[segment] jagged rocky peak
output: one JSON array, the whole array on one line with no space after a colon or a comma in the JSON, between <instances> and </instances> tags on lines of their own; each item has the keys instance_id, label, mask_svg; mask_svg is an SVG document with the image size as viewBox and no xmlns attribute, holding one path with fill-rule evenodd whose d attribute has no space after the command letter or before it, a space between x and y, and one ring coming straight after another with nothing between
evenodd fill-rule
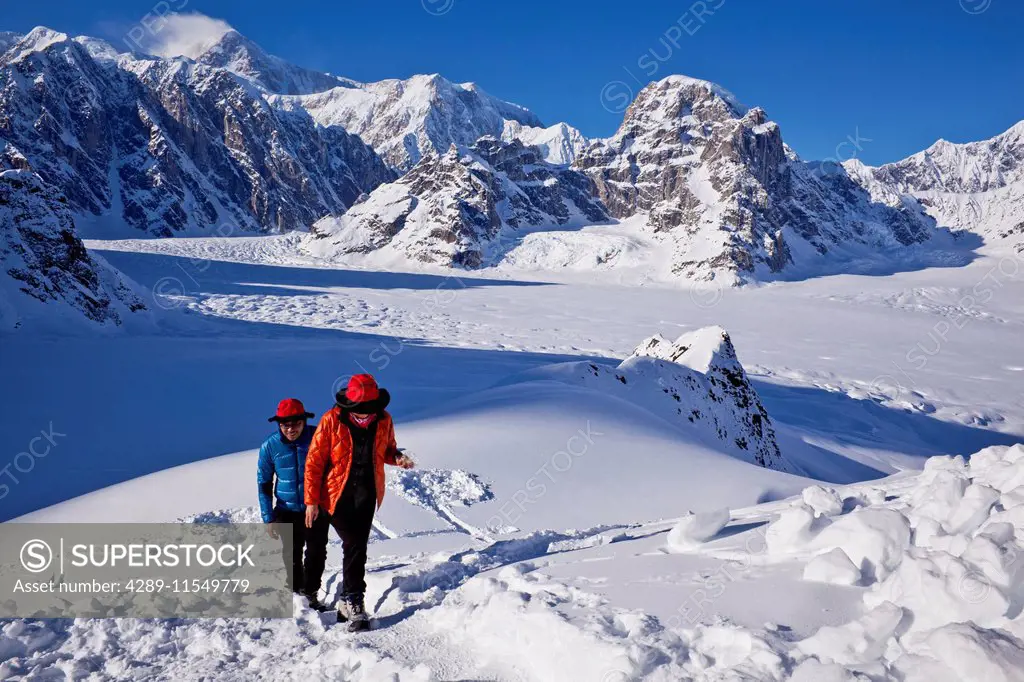
<instances>
[{"instance_id":1,"label":"jagged rocky peak","mask_svg":"<svg viewBox=\"0 0 1024 682\"><path fill-rule=\"evenodd\" d=\"M712 436L732 446L737 455L763 467L795 473L800 471L786 460L781 453L770 417L740 362L730 336L721 326L711 326L682 334L674 342L658 334L641 342L629 357L620 364L619 369L657 378L658 387L676 407L678 417L708 432Z\"/></svg>"},{"instance_id":2,"label":"jagged rocky peak","mask_svg":"<svg viewBox=\"0 0 1024 682\"><path fill-rule=\"evenodd\" d=\"M509 142L485 136L466 149L452 145L444 154L429 154L396 182L383 185L342 215L319 220L306 244L313 253L330 258L382 249L423 263L472 268L491 263L502 255L501 235L511 236L532 228L596 223L609 219L601 203L594 198L592 183L585 175L567 167L546 162L539 149L516 140Z\"/></svg>"},{"instance_id":3,"label":"jagged rocky peak","mask_svg":"<svg viewBox=\"0 0 1024 682\"><path fill-rule=\"evenodd\" d=\"M663 123L690 117L702 122L718 122L743 116L748 110L729 91L711 82L680 75L673 75L653 83L642 89L626 111L620 133L633 130L642 134Z\"/></svg>"},{"instance_id":4,"label":"jagged rocky peak","mask_svg":"<svg viewBox=\"0 0 1024 682\"><path fill-rule=\"evenodd\" d=\"M818 165L805 165L785 146L780 129L761 109L742 106L730 92L705 81L674 75L645 87L627 110L622 126L612 138L594 142L578 155L574 164L593 178L598 194L613 216L621 218L642 214L648 228L666 242L672 253L671 272L688 279L733 283L782 277L789 270L841 271L845 251L897 249L929 239L932 225L913 202L878 203L869 192L849 178L840 165L824 173Z\"/></svg>"},{"instance_id":5,"label":"jagged rocky peak","mask_svg":"<svg viewBox=\"0 0 1024 682\"><path fill-rule=\"evenodd\" d=\"M29 170L8 170L0 172L0 250L0 326L9 329L39 322L44 324L69 317L83 317L99 325L120 326L125 316L146 310L146 305L122 276L100 259L91 256L77 234L66 200L59 191L43 182L39 176Z\"/></svg>"}]
</instances>

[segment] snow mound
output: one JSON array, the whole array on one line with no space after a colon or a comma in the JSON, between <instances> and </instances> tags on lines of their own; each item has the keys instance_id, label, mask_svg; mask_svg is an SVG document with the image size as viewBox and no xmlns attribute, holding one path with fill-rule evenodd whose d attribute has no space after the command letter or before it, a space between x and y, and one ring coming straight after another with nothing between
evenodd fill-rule
<instances>
[{"instance_id":1,"label":"snow mound","mask_svg":"<svg viewBox=\"0 0 1024 682\"><path fill-rule=\"evenodd\" d=\"M799 469L784 458L779 448L771 420L738 358L728 333L720 327L712 326L683 334L673 343L658 334L642 342L631 355L614 368L590 362L567 363L536 370L528 375L580 385L626 400L699 437L705 443L730 455L759 466L789 473L800 473Z\"/></svg>"},{"instance_id":2,"label":"snow mound","mask_svg":"<svg viewBox=\"0 0 1024 682\"><path fill-rule=\"evenodd\" d=\"M861 572L842 548L836 547L828 552L820 555L811 560L805 568L803 575L805 580L842 585L856 585L861 579Z\"/></svg>"}]
</instances>

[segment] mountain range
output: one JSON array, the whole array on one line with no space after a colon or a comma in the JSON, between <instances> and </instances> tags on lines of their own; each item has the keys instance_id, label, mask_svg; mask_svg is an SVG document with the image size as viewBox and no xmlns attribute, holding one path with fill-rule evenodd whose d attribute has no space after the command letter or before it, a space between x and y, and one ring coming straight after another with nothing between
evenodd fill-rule
<instances>
[{"instance_id":1,"label":"mountain range","mask_svg":"<svg viewBox=\"0 0 1024 682\"><path fill-rule=\"evenodd\" d=\"M0 33L0 169L30 172L59 194L78 233L91 238L308 232L301 248L330 261L343 262L377 252L408 262L463 269L540 262L539 268L564 267L565 262L537 257L570 240L592 256L593 268L617 268L599 229L580 227L621 223L659 259L649 267L660 278L732 284L943 262L966 262L965 252L985 240L1022 239L1024 222L1024 121L991 140L960 145L942 141L905 160L872 168L854 159L843 163L803 161L784 143L780 127L759 107L747 107L717 84L682 76L667 77L639 91L614 136L589 140L566 122L546 127L529 109L493 97L473 83L455 84L436 74L365 83L288 64L232 29L191 59L123 52L96 38L72 37L40 26L27 34Z\"/></svg>"}]
</instances>

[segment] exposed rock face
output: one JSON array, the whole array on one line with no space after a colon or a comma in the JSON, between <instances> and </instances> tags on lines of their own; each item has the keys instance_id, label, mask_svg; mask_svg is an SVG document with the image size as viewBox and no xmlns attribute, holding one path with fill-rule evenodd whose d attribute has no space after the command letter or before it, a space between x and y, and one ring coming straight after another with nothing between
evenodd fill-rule
<instances>
[{"instance_id":1,"label":"exposed rock face","mask_svg":"<svg viewBox=\"0 0 1024 682\"><path fill-rule=\"evenodd\" d=\"M1004 133L988 140L963 144L954 144L941 140L927 149L901 161L872 168L854 161L845 163L847 170L869 189L908 194L917 199L940 225L974 232L989 239L1010 238L1024 242L1024 120Z\"/></svg>"},{"instance_id":2,"label":"exposed rock face","mask_svg":"<svg viewBox=\"0 0 1024 682\"><path fill-rule=\"evenodd\" d=\"M146 310L146 305L116 271L90 255L75 232L75 227L65 199L57 190L45 184L36 174L26 170L0 171L0 263L3 271L0 277L0 327L9 329L20 327L26 318L48 316L56 308L73 317L82 316L101 325L121 325L123 316Z\"/></svg>"},{"instance_id":3,"label":"exposed rock face","mask_svg":"<svg viewBox=\"0 0 1024 682\"><path fill-rule=\"evenodd\" d=\"M395 177L373 150L356 137L339 128L320 128L305 111L284 111L271 107L259 90L230 71L181 59L148 59L106 54L48 29L36 29L8 49L0 59L0 169L31 167L48 183L62 188L74 213L119 217L128 225L156 236L303 229L327 213L342 211L360 195Z\"/></svg>"},{"instance_id":4,"label":"exposed rock face","mask_svg":"<svg viewBox=\"0 0 1024 682\"><path fill-rule=\"evenodd\" d=\"M366 141L393 167L401 172L409 170L426 155L446 152L451 145L469 146L482 136L500 137L508 120L532 127L543 127L539 119L527 109L490 96L473 83L455 84L435 74L414 76L406 80L387 80L374 83L356 83L349 80L348 85L305 97L276 99L283 106L305 109L320 125L342 127Z\"/></svg>"},{"instance_id":5,"label":"exposed rock face","mask_svg":"<svg viewBox=\"0 0 1024 682\"><path fill-rule=\"evenodd\" d=\"M655 377L663 393L676 404L678 417L704 429L715 438L733 446L740 456L764 467L794 473L798 472L781 454L771 420L758 395L748 378L727 332L717 325L683 334L673 342L658 334L642 342L618 368Z\"/></svg>"},{"instance_id":6,"label":"exposed rock face","mask_svg":"<svg viewBox=\"0 0 1024 682\"><path fill-rule=\"evenodd\" d=\"M426 157L398 181L380 187L342 216L326 218L315 224L306 247L315 254L331 258L350 253L367 252L383 248L420 262L450 266L472 268L491 262L503 253L504 243L532 227L598 223L609 219L602 205L594 197L593 186L586 176L575 170L545 162L537 148L525 146L517 140L506 142L486 137L462 152L453 146L446 154Z\"/></svg>"},{"instance_id":7,"label":"exposed rock face","mask_svg":"<svg viewBox=\"0 0 1024 682\"><path fill-rule=\"evenodd\" d=\"M673 272L689 278L709 280L723 275L731 279L769 278L797 263L803 253L822 256L836 247L855 242L884 250L922 242L929 238L932 225L913 202L879 204L838 165L804 164L784 145L778 125L767 120L763 109L745 109L727 92L712 83L674 75L646 87L627 110L623 124L611 139L595 142L577 156L575 165L593 178L601 199L616 218L646 212L650 229L661 234L673 246Z\"/></svg>"}]
</instances>

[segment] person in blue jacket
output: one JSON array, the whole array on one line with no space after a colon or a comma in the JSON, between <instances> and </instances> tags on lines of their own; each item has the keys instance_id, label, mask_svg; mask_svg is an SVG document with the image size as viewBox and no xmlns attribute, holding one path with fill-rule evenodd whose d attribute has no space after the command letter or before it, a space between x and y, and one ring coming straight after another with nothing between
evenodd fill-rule
<instances>
[{"instance_id":1,"label":"person in blue jacket","mask_svg":"<svg viewBox=\"0 0 1024 682\"><path fill-rule=\"evenodd\" d=\"M264 523L286 523L291 525L293 541L291 557L284 557L289 581L294 592L306 596L311 607L321 611L325 609L318 597L325 565L329 523L328 515L307 529L305 521L304 481L307 452L314 431L306 422L315 416L306 411L301 401L291 398L281 401L274 416L267 419L278 424L278 430L264 441L259 452L257 477L261 515ZM272 526L267 529L274 538L278 535Z\"/></svg>"}]
</instances>

